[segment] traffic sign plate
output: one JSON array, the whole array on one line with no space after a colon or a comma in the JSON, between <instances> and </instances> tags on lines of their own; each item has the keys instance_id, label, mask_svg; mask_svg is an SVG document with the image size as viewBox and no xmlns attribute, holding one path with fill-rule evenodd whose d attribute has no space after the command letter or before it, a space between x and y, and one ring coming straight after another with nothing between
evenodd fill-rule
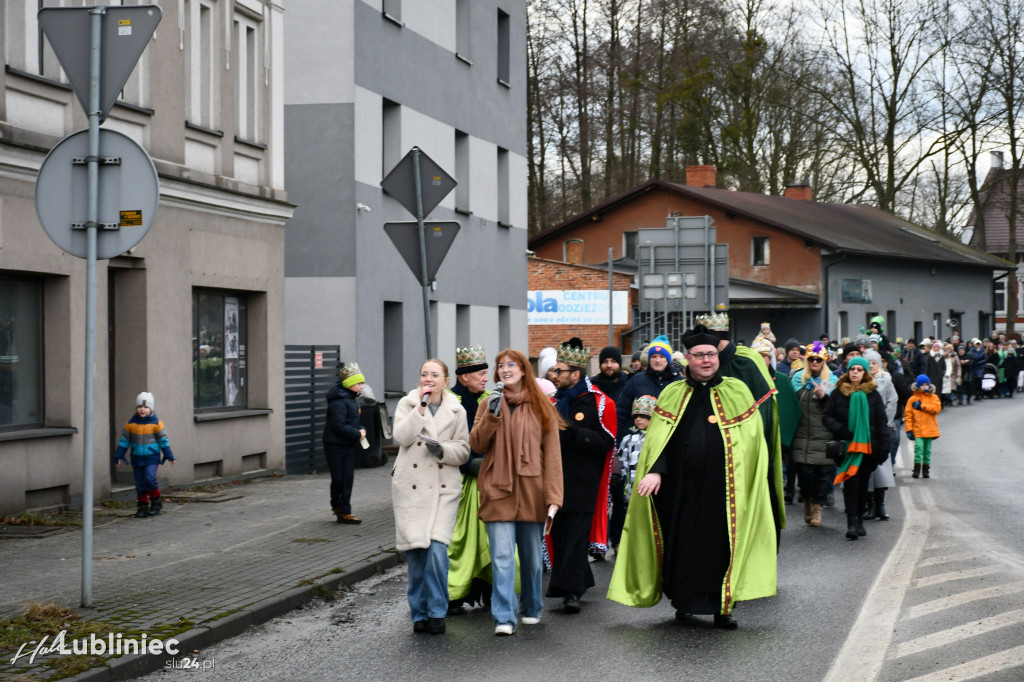
<instances>
[{"instance_id":1,"label":"traffic sign plate","mask_svg":"<svg viewBox=\"0 0 1024 682\"><path fill-rule=\"evenodd\" d=\"M148 154L132 139L116 131L100 128L100 158L105 161L99 167L99 187L97 243L97 259L104 259L118 256L133 247L146 235L154 219L159 199L159 184L157 172ZM37 180L35 198L37 213L45 232L63 250L80 258L87 258L87 233L84 227L88 210L88 167L84 160L88 156L89 130L80 130L61 140L49 153L41 166Z\"/></svg>"},{"instance_id":2,"label":"traffic sign plate","mask_svg":"<svg viewBox=\"0 0 1024 682\"><path fill-rule=\"evenodd\" d=\"M382 188L393 197L416 218L426 217L458 183L434 161L417 147L413 147L399 163L392 169L381 183ZM423 216L417 215L415 160L417 153L419 157L419 176Z\"/></svg>"},{"instance_id":3,"label":"traffic sign plate","mask_svg":"<svg viewBox=\"0 0 1024 682\"><path fill-rule=\"evenodd\" d=\"M451 246L461 226L457 221L429 221L424 223L427 269L427 282L433 281L440 266ZM384 229L416 277L418 282L423 282L419 245L418 224L415 220L384 223Z\"/></svg>"}]
</instances>

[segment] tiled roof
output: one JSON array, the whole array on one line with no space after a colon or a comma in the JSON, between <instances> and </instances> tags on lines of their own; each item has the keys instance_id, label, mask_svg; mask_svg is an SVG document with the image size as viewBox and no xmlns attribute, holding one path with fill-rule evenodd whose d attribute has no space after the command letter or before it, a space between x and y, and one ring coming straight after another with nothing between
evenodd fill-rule
<instances>
[{"instance_id":1,"label":"tiled roof","mask_svg":"<svg viewBox=\"0 0 1024 682\"><path fill-rule=\"evenodd\" d=\"M825 203L706 187L700 188L653 180L609 200L533 238L530 243L532 248L566 230L591 220L592 216L633 200L642 193L657 188L708 203L722 210L741 215L802 237L811 242L837 251L878 257L969 264L998 269L1008 268L1009 264L1002 259L938 234L875 208L863 205Z\"/></svg>"}]
</instances>

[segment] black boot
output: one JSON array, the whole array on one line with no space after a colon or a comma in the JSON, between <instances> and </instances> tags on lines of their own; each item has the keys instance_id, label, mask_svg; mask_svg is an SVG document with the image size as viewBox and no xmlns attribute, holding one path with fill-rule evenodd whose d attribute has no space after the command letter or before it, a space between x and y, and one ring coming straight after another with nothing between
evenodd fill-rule
<instances>
[{"instance_id":1,"label":"black boot","mask_svg":"<svg viewBox=\"0 0 1024 682\"><path fill-rule=\"evenodd\" d=\"M859 537L863 537L867 535L866 530L863 524L863 518L859 516L856 519L855 528L856 526L856 532Z\"/></svg>"},{"instance_id":2,"label":"black boot","mask_svg":"<svg viewBox=\"0 0 1024 682\"><path fill-rule=\"evenodd\" d=\"M869 493L869 500L866 511L862 518L865 520L872 520L877 518L877 499L876 497L877 491Z\"/></svg>"},{"instance_id":3,"label":"black boot","mask_svg":"<svg viewBox=\"0 0 1024 682\"><path fill-rule=\"evenodd\" d=\"M922 477L926 479L930 478L930 465L926 464L922 466Z\"/></svg>"},{"instance_id":4,"label":"black boot","mask_svg":"<svg viewBox=\"0 0 1024 682\"><path fill-rule=\"evenodd\" d=\"M137 506L137 510L135 514L135 518L147 518L149 515L149 503L147 502L138 501Z\"/></svg>"},{"instance_id":5,"label":"black boot","mask_svg":"<svg viewBox=\"0 0 1024 682\"><path fill-rule=\"evenodd\" d=\"M921 463L915 463L913 469L912 478L916 479L920 478L921 467Z\"/></svg>"},{"instance_id":6,"label":"black boot","mask_svg":"<svg viewBox=\"0 0 1024 682\"><path fill-rule=\"evenodd\" d=\"M159 497L152 500L150 504L149 516L155 516L159 515L163 507L162 499L163 498Z\"/></svg>"},{"instance_id":7,"label":"black boot","mask_svg":"<svg viewBox=\"0 0 1024 682\"><path fill-rule=\"evenodd\" d=\"M847 520L847 525L846 538L849 540L857 540L859 536L857 527L858 517L848 515Z\"/></svg>"},{"instance_id":8,"label":"black boot","mask_svg":"<svg viewBox=\"0 0 1024 682\"><path fill-rule=\"evenodd\" d=\"M875 495L876 515L878 520L883 521L889 520L890 518L885 509L885 499L886 489L875 489Z\"/></svg>"}]
</instances>

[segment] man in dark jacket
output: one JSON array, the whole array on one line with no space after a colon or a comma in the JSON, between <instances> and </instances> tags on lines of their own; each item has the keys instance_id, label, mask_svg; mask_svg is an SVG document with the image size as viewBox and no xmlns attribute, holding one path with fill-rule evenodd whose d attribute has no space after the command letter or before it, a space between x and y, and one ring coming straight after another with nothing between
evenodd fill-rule
<instances>
[{"instance_id":1,"label":"man in dark jacket","mask_svg":"<svg viewBox=\"0 0 1024 682\"><path fill-rule=\"evenodd\" d=\"M629 379L629 375L621 369L622 351L614 346L607 346L600 351L599 358L599 373L591 377L591 382L617 404L620 392Z\"/></svg>"},{"instance_id":2,"label":"man in dark jacket","mask_svg":"<svg viewBox=\"0 0 1024 682\"><path fill-rule=\"evenodd\" d=\"M563 504L556 515L551 529L552 569L547 596L563 598L566 613L578 613L581 607L580 598L586 589L595 585L588 557L590 533L599 492L602 486L607 490L608 481L605 475L614 443L614 404L585 376L584 369L589 359L589 349L583 348L581 341L575 337L557 348L556 408L567 426L560 434L564 493Z\"/></svg>"},{"instance_id":3,"label":"man in dark jacket","mask_svg":"<svg viewBox=\"0 0 1024 682\"><path fill-rule=\"evenodd\" d=\"M648 365L643 371L633 375L619 394L619 398L615 403L618 424L616 438L617 443L627 435L632 424L631 411L634 400L640 396L647 395L657 398L665 387L672 382L680 380L680 376L672 371L670 364L672 360L672 348L667 342L656 340L647 347Z\"/></svg>"},{"instance_id":4,"label":"man in dark jacket","mask_svg":"<svg viewBox=\"0 0 1024 682\"><path fill-rule=\"evenodd\" d=\"M327 394L328 405L323 436L325 457L331 476L330 492L332 509L339 524L358 524L362 521L353 515L350 502L354 475L356 449L367 434L360 424L359 409L356 399L363 387L365 380L356 363L342 363L338 370L339 381Z\"/></svg>"}]
</instances>

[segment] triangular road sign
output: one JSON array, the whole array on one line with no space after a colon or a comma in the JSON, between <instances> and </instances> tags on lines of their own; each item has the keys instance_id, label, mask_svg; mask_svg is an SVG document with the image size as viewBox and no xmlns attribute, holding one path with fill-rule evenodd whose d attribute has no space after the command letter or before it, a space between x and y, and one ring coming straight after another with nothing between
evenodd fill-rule
<instances>
[{"instance_id":1,"label":"triangular road sign","mask_svg":"<svg viewBox=\"0 0 1024 682\"><path fill-rule=\"evenodd\" d=\"M425 226L425 238L427 269L426 283L433 281L461 226L458 221L426 221ZM413 220L384 223L384 229L419 282L423 283L419 244L418 223Z\"/></svg>"},{"instance_id":2,"label":"triangular road sign","mask_svg":"<svg viewBox=\"0 0 1024 682\"><path fill-rule=\"evenodd\" d=\"M162 10L154 5L106 6L102 19L100 61L100 122L105 119L144 50L162 17ZM38 10L39 25L46 36L84 109L89 115L91 30L91 7L51 7Z\"/></svg>"}]
</instances>

